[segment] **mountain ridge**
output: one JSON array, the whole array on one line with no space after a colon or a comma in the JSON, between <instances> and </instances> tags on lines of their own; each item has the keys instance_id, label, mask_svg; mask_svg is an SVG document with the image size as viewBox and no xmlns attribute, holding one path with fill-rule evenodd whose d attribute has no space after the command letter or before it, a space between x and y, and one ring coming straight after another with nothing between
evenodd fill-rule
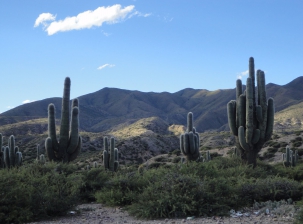
<instances>
[{"instance_id":1,"label":"mountain ridge","mask_svg":"<svg viewBox=\"0 0 303 224\"><path fill-rule=\"evenodd\" d=\"M185 88L174 93L164 92L159 93L151 92L142 92L135 90L126 90L122 89L106 87L95 92L86 94L78 97L80 104L80 128L85 131L94 132L99 132L106 131L125 123L132 123L142 118L154 117L158 117L170 124L186 124L186 116L189 111L193 112L195 125L199 132L210 130L228 130L226 109L226 105L230 100L235 99L236 89L220 89L212 91L204 89L199 89ZM60 120L61 112L61 98L59 97L45 99L22 105L0 114L0 125L11 124L23 121L40 118L47 118L47 108L49 103L53 103L56 108L56 117ZM275 101L275 106L276 112L283 110L293 105L303 102L303 76L301 76L284 85L279 85L272 83L266 84L267 97L273 97Z\"/></svg>"}]
</instances>

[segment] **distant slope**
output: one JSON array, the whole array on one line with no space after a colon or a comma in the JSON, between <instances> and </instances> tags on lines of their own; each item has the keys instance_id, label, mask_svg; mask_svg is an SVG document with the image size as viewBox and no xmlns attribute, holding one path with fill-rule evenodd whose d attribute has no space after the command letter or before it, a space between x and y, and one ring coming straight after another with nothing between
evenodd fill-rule
<instances>
[{"instance_id":1,"label":"distant slope","mask_svg":"<svg viewBox=\"0 0 303 224\"><path fill-rule=\"evenodd\" d=\"M229 101L235 98L235 89L228 89L212 91L186 88L175 93L161 92L163 93L132 91L113 88L105 88L95 92L78 97L80 102L80 128L84 131L96 132L116 130L129 125L143 118L158 117L170 125L177 124L186 125L186 116L189 111L194 112L194 123L199 133L208 130L228 130L227 121L226 106ZM56 116L60 119L61 109L61 98L50 98L22 105L1 114L0 117L0 133L1 131L1 125L10 124L37 118L47 118L47 108L49 103L54 103L56 107ZM289 107L303 102L303 78L302 76L283 86L270 83L266 87L268 97L273 97L275 101L275 105L276 113Z\"/></svg>"}]
</instances>

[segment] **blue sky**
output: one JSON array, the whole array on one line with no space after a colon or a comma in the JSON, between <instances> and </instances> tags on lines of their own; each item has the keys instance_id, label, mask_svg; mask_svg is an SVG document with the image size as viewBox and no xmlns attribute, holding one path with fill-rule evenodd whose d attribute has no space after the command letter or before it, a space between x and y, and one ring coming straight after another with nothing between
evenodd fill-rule
<instances>
[{"instance_id":1,"label":"blue sky","mask_svg":"<svg viewBox=\"0 0 303 224\"><path fill-rule=\"evenodd\" d=\"M249 56L254 56L256 68L264 70L266 75L266 83L270 82L283 85L302 75L303 65L303 0L163 0L159 1L149 0L123 0L117 1L73 0L0 0L0 72L1 78L0 97L0 113L27 102L53 97L61 97L63 92L63 83L66 76L70 76L72 83L71 98L97 91L105 87L111 87L148 92L175 92L185 88L216 90L234 88L237 77L242 75L245 84Z\"/></svg>"}]
</instances>

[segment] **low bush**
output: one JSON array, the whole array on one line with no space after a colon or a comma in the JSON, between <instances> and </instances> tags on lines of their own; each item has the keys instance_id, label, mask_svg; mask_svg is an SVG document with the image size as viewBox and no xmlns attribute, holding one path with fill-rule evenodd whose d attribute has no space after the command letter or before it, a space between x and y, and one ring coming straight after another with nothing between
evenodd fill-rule
<instances>
[{"instance_id":1,"label":"low bush","mask_svg":"<svg viewBox=\"0 0 303 224\"><path fill-rule=\"evenodd\" d=\"M0 204L0 223L9 223L13 222L18 223L26 222L49 216L59 215L65 212L79 202L80 189L83 180L82 175L75 174L75 166L71 165L58 165L54 163L50 163L46 165L42 165L35 163L30 165L8 170L4 169L0 171L0 187L1 191Z\"/></svg>"}]
</instances>

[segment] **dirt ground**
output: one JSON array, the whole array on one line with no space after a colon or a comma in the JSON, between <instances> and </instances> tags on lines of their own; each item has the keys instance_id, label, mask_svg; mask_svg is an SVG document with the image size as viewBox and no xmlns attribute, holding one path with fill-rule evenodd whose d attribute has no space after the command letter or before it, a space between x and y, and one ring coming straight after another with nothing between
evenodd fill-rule
<instances>
[{"instance_id":1,"label":"dirt ground","mask_svg":"<svg viewBox=\"0 0 303 224\"><path fill-rule=\"evenodd\" d=\"M45 221L33 222L30 224L81 224L126 224L124 223L131 224L183 224L183 223L192 224L204 223L211 224L240 224L245 223L249 224L282 223L293 223L293 219L292 215L282 216L267 215L263 214L256 215L252 212L249 217L240 217L236 218L230 217L209 217L205 218L197 217L191 217L176 219L141 220L137 219L134 217L130 216L127 212L120 208L116 207L106 207L100 204L93 204L83 204L78 206L75 211L71 211L65 216L57 217L50 220Z\"/></svg>"}]
</instances>

